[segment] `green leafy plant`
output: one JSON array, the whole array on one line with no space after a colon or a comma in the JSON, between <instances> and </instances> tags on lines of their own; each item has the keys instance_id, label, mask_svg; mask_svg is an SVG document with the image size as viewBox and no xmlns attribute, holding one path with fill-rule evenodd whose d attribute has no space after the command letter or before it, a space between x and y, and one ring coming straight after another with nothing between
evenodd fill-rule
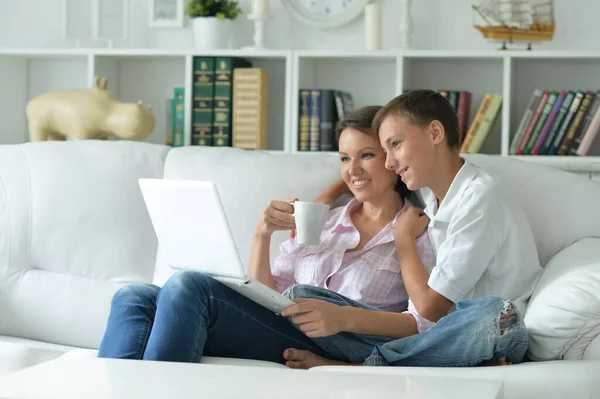
<instances>
[{"instance_id":1,"label":"green leafy plant","mask_svg":"<svg viewBox=\"0 0 600 399\"><path fill-rule=\"evenodd\" d=\"M234 19L243 13L242 12L238 1L228 0L189 0L186 6L185 12L190 18L207 17L215 17L220 20L227 19Z\"/></svg>"}]
</instances>

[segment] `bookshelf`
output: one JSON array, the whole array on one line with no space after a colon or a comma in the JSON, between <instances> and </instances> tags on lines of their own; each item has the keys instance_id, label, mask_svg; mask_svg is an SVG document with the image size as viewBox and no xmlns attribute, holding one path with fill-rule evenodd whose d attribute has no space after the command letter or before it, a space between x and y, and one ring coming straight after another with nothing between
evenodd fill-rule
<instances>
[{"instance_id":1,"label":"bookshelf","mask_svg":"<svg viewBox=\"0 0 600 399\"><path fill-rule=\"evenodd\" d=\"M146 140L164 145L169 127L167 119L167 101L174 87L186 87L186 104L191 104L192 62L194 56L234 56L247 58L257 67L265 68L269 74L268 133L268 150L274 154L297 153L298 90L302 88L342 89L353 93L355 107L371 104L383 104L406 89L425 88L440 90L469 90L472 94L470 117L471 121L485 93L497 93L503 96L502 112L481 151L490 155L509 156L510 143L534 88L579 90L588 89L599 90L597 72L600 68L600 52L589 51L444 51L422 50L401 51L389 50L369 52L290 50L227 50L205 53L194 50L140 49L12 49L0 48L0 106L3 128L0 137L0 144L10 144L28 141L25 105L31 98L48 91L91 87L95 75L107 76L109 89L123 101L130 102L140 100L155 107L156 129ZM534 162L547 163L566 169L586 173L600 173L600 140L596 140L587 156L520 156L516 158ZM189 146L191 135L191 113L186 110L185 143Z\"/></svg>"}]
</instances>

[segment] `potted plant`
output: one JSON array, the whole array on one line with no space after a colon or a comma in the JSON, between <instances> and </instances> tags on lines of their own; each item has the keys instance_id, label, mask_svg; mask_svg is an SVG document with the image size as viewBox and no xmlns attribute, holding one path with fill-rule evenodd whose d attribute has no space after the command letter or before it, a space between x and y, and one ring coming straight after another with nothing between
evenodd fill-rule
<instances>
[{"instance_id":1,"label":"potted plant","mask_svg":"<svg viewBox=\"0 0 600 399\"><path fill-rule=\"evenodd\" d=\"M193 19L193 26L195 43L197 48L202 49L220 49L228 47L232 29L231 21L241 15L242 11L238 1L228 0L188 0L185 11L186 15Z\"/></svg>"}]
</instances>

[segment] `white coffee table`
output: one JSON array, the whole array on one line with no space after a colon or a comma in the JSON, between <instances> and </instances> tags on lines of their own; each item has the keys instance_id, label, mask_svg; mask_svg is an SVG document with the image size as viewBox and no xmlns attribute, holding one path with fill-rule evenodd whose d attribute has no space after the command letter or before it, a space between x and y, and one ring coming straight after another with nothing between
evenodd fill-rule
<instances>
[{"instance_id":1,"label":"white coffee table","mask_svg":"<svg viewBox=\"0 0 600 399\"><path fill-rule=\"evenodd\" d=\"M183 398L283 398L287 399L304 398L392 398L503 399L503 382L494 381L364 374L358 373L326 373L312 371L242 366L233 366L121 360L91 359L58 359L10 374L0 378L0 398L20 399L55 398L65 399L84 398L120 399Z\"/></svg>"}]
</instances>

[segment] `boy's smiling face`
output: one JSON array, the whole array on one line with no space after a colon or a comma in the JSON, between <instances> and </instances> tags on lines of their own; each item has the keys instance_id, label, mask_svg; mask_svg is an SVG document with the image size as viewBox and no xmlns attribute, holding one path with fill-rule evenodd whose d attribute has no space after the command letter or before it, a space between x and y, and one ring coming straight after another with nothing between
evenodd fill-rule
<instances>
[{"instance_id":1,"label":"boy's smiling face","mask_svg":"<svg viewBox=\"0 0 600 399\"><path fill-rule=\"evenodd\" d=\"M386 168L393 170L398 174L410 190L416 190L428 186L435 173L436 148L440 143L446 145L444 141L443 126L439 121L433 121L427 126L423 127L409 123L405 116L389 114L380 124L379 133L380 142L386 154Z\"/></svg>"}]
</instances>

